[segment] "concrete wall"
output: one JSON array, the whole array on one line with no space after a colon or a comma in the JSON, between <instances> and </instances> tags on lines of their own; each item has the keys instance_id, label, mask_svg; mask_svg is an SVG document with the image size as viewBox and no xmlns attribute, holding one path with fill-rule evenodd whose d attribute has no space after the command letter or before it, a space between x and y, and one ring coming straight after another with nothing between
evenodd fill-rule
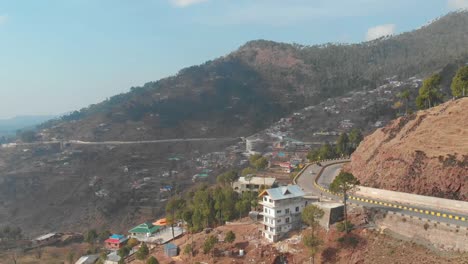
<instances>
[{"instance_id":1,"label":"concrete wall","mask_svg":"<svg viewBox=\"0 0 468 264\"><path fill-rule=\"evenodd\" d=\"M359 186L359 190L355 194L359 196L363 196L371 198L379 199L385 196L385 200L404 204L406 203L410 203L414 205L425 206L439 209L452 211L464 214L468 214L468 202L426 196L405 193L372 188L367 187Z\"/></svg>"},{"instance_id":2,"label":"concrete wall","mask_svg":"<svg viewBox=\"0 0 468 264\"><path fill-rule=\"evenodd\" d=\"M404 216L398 213L388 212L385 217L375 220L376 225L386 233L400 239L410 241L429 248L445 251L455 251L468 252L468 227L461 227L449 224L441 223L423 218Z\"/></svg>"}]
</instances>

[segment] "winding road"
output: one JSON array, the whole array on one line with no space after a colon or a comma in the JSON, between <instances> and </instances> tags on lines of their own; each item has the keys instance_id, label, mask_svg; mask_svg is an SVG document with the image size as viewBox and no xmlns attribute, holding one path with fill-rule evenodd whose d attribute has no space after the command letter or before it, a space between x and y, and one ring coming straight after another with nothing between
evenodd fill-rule
<instances>
[{"instance_id":1,"label":"winding road","mask_svg":"<svg viewBox=\"0 0 468 264\"><path fill-rule=\"evenodd\" d=\"M448 209L441 209L429 206L422 206L413 204L409 201L404 203L398 203L385 197L381 197L377 199L353 194L349 196L348 201L349 203L358 205L397 213L414 217L423 218L437 222L441 222L452 225L468 227L468 216ZM331 161L322 162L321 166L314 164L310 164L301 171L295 179L295 183L297 184L308 194L322 197L324 196L336 201L342 201L342 197L329 192L328 188L330 184L340 171L342 166L349 160L335 160Z\"/></svg>"}]
</instances>

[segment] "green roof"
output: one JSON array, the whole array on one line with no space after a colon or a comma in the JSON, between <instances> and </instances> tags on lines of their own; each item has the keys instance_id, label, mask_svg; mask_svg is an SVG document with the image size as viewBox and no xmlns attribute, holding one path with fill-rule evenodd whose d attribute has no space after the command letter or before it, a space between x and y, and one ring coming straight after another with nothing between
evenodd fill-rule
<instances>
[{"instance_id":1,"label":"green roof","mask_svg":"<svg viewBox=\"0 0 468 264\"><path fill-rule=\"evenodd\" d=\"M160 229L160 226L156 226L148 222L139 225L129 230L129 233L148 233L152 234L156 232Z\"/></svg>"},{"instance_id":2,"label":"green roof","mask_svg":"<svg viewBox=\"0 0 468 264\"><path fill-rule=\"evenodd\" d=\"M201 173L203 174L198 174L198 177L208 177L209 175L205 173Z\"/></svg>"}]
</instances>

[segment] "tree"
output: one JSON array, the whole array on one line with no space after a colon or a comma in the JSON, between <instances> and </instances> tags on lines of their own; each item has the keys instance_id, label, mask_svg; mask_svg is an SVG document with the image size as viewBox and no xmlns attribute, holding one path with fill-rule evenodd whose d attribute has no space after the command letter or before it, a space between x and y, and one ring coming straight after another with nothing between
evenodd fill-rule
<instances>
[{"instance_id":1,"label":"tree","mask_svg":"<svg viewBox=\"0 0 468 264\"><path fill-rule=\"evenodd\" d=\"M465 97L468 93L468 66L464 66L459 69L453 79L452 82L451 86L452 94L454 97Z\"/></svg>"},{"instance_id":2,"label":"tree","mask_svg":"<svg viewBox=\"0 0 468 264\"><path fill-rule=\"evenodd\" d=\"M100 242L104 242L107 238L108 239L111 234L109 230L106 230L102 231L100 234L99 232L98 238Z\"/></svg>"},{"instance_id":3,"label":"tree","mask_svg":"<svg viewBox=\"0 0 468 264\"><path fill-rule=\"evenodd\" d=\"M264 170L268 165L268 161L265 157L261 157L254 161L253 166L258 170Z\"/></svg>"},{"instance_id":4,"label":"tree","mask_svg":"<svg viewBox=\"0 0 468 264\"><path fill-rule=\"evenodd\" d=\"M147 243L142 243L142 244L136 253L136 257L137 259L142 260L146 259L149 253L149 250L146 244Z\"/></svg>"},{"instance_id":5,"label":"tree","mask_svg":"<svg viewBox=\"0 0 468 264\"><path fill-rule=\"evenodd\" d=\"M127 256L128 256L130 252L130 248L127 246L125 246L121 248L117 251L117 255L122 259L123 259Z\"/></svg>"},{"instance_id":6,"label":"tree","mask_svg":"<svg viewBox=\"0 0 468 264\"><path fill-rule=\"evenodd\" d=\"M91 229L86 232L88 233L86 233L84 238L87 243L94 244L96 240L98 237L98 235L95 229Z\"/></svg>"},{"instance_id":7,"label":"tree","mask_svg":"<svg viewBox=\"0 0 468 264\"><path fill-rule=\"evenodd\" d=\"M253 154L255 155L251 155L249 158L249 162L251 166L255 167L254 162L263 157L261 156L263 155L257 154Z\"/></svg>"},{"instance_id":8,"label":"tree","mask_svg":"<svg viewBox=\"0 0 468 264\"><path fill-rule=\"evenodd\" d=\"M306 232L303 236L302 241L304 245L308 249L311 256L312 263L314 263L314 259L316 254L317 253L322 242L313 232Z\"/></svg>"},{"instance_id":9,"label":"tree","mask_svg":"<svg viewBox=\"0 0 468 264\"><path fill-rule=\"evenodd\" d=\"M341 194L343 195L345 226L346 233L350 231L347 225L347 203L346 205L347 198L347 194L353 190L356 186L360 184L359 180L355 178L353 174L346 172L341 171L339 174L333 181L330 185L330 191Z\"/></svg>"},{"instance_id":10,"label":"tree","mask_svg":"<svg viewBox=\"0 0 468 264\"><path fill-rule=\"evenodd\" d=\"M73 264L74 262L74 254L73 252L69 252L67 256L67 259L70 264Z\"/></svg>"},{"instance_id":11,"label":"tree","mask_svg":"<svg viewBox=\"0 0 468 264\"><path fill-rule=\"evenodd\" d=\"M127 241L127 245L126 246L130 248L132 248L139 244L139 241L135 238L131 238Z\"/></svg>"},{"instance_id":12,"label":"tree","mask_svg":"<svg viewBox=\"0 0 468 264\"><path fill-rule=\"evenodd\" d=\"M228 243L231 243L235 241L236 237L235 233L234 232L230 230L231 231L229 231L226 233L224 241Z\"/></svg>"},{"instance_id":13,"label":"tree","mask_svg":"<svg viewBox=\"0 0 468 264\"><path fill-rule=\"evenodd\" d=\"M304 208L304 209L301 215L302 221L311 227L312 227L312 231L313 233L315 228L318 224L318 220L322 218L324 214L324 211L315 205L309 205Z\"/></svg>"},{"instance_id":14,"label":"tree","mask_svg":"<svg viewBox=\"0 0 468 264\"><path fill-rule=\"evenodd\" d=\"M398 115L397 113L398 117L400 114L400 110L403 105L404 104L400 101L398 101L394 103L392 107L393 109L398 110Z\"/></svg>"},{"instance_id":15,"label":"tree","mask_svg":"<svg viewBox=\"0 0 468 264\"><path fill-rule=\"evenodd\" d=\"M248 168L244 168L241 172L241 175L244 176L246 176L250 174L255 174L257 172L254 168L250 167L246 167Z\"/></svg>"},{"instance_id":16,"label":"tree","mask_svg":"<svg viewBox=\"0 0 468 264\"><path fill-rule=\"evenodd\" d=\"M159 264L158 260L153 256L152 256L147 260L146 264Z\"/></svg>"},{"instance_id":17,"label":"tree","mask_svg":"<svg viewBox=\"0 0 468 264\"><path fill-rule=\"evenodd\" d=\"M230 171L229 171L219 175L217 178L217 182L223 185L230 185L237 180L238 176L238 175L237 171L232 170Z\"/></svg>"},{"instance_id":18,"label":"tree","mask_svg":"<svg viewBox=\"0 0 468 264\"><path fill-rule=\"evenodd\" d=\"M349 139L347 134L345 133L341 133L337 141L336 148L336 152L341 155L343 156L345 155L349 155Z\"/></svg>"},{"instance_id":19,"label":"tree","mask_svg":"<svg viewBox=\"0 0 468 264\"><path fill-rule=\"evenodd\" d=\"M423 81L423 85L419 90L419 94L416 99L416 103L419 109L423 109L432 107L442 101L443 95L439 92L439 87L441 83L441 76L438 74L434 74L428 78Z\"/></svg>"},{"instance_id":20,"label":"tree","mask_svg":"<svg viewBox=\"0 0 468 264\"><path fill-rule=\"evenodd\" d=\"M218 243L218 239L214 235L210 235L205 241L203 246L203 250L204 254L212 253L212 251L217 243Z\"/></svg>"},{"instance_id":21,"label":"tree","mask_svg":"<svg viewBox=\"0 0 468 264\"><path fill-rule=\"evenodd\" d=\"M350 144L351 152L355 152L354 151L363 139L363 136L361 132L358 128L353 128L349 134L349 140Z\"/></svg>"},{"instance_id":22,"label":"tree","mask_svg":"<svg viewBox=\"0 0 468 264\"><path fill-rule=\"evenodd\" d=\"M175 237L174 230L174 225L177 221L178 220L182 218L183 209L185 208L185 200L181 198L175 197L171 199L170 199L168 203L166 205L166 213L170 214L167 218L168 223L172 226L171 227L173 238Z\"/></svg>"},{"instance_id":23,"label":"tree","mask_svg":"<svg viewBox=\"0 0 468 264\"><path fill-rule=\"evenodd\" d=\"M401 92L397 94L397 97L405 101L405 114L409 113L408 112L408 106L409 102L410 92L408 89L406 89Z\"/></svg>"}]
</instances>

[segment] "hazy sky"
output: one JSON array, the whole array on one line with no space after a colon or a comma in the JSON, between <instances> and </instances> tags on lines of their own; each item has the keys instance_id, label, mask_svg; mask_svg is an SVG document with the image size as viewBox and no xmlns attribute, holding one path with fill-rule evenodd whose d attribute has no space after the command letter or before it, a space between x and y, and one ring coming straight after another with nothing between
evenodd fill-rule
<instances>
[{"instance_id":1,"label":"hazy sky","mask_svg":"<svg viewBox=\"0 0 468 264\"><path fill-rule=\"evenodd\" d=\"M138 86L176 73L182 68L224 55L234 50L249 40L262 39L311 45L327 42L359 42L386 34L399 33L420 27L431 20L458 8L468 8L468 0L150 0L0 0L0 118L29 114L58 114L81 108L119 93L128 91L131 86Z\"/></svg>"}]
</instances>

